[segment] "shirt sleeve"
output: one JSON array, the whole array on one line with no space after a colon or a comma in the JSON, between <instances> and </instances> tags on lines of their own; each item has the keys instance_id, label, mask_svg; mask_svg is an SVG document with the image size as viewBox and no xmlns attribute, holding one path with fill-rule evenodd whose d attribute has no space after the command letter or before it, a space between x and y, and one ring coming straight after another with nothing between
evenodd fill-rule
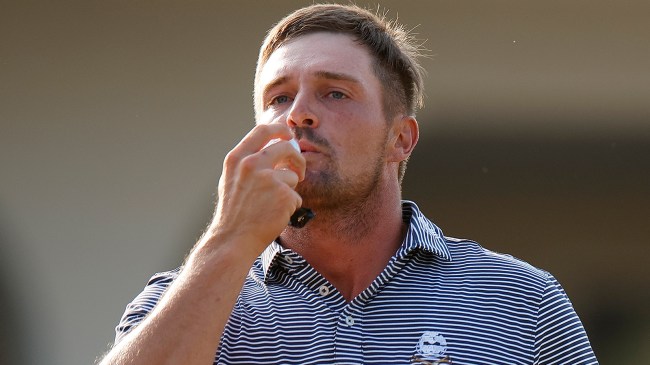
<instances>
[{"instance_id":1,"label":"shirt sleeve","mask_svg":"<svg viewBox=\"0 0 650 365\"><path fill-rule=\"evenodd\" d=\"M541 300L538 316L535 345L536 351L536 359L535 364L547 364L593 365L598 363L583 326L568 297L561 286L552 275L548 274L545 290Z\"/></svg>"},{"instance_id":2,"label":"shirt sleeve","mask_svg":"<svg viewBox=\"0 0 650 365\"><path fill-rule=\"evenodd\" d=\"M130 332L150 313L160 300L163 295L171 284L176 278L180 269L155 274L148 282L142 292L131 302L127 305L124 313L115 329L116 334L114 343L117 344Z\"/></svg>"}]
</instances>

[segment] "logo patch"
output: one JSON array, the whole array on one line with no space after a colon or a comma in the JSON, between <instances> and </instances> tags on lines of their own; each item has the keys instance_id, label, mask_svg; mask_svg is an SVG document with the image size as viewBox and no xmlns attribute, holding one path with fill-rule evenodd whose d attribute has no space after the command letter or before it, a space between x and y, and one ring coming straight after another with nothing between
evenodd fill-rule
<instances>
[{"instance_id":1,"label":"logo patch","mask_svg":"<svg viewBox=\"0 0 650 365\"><path fill-rule=\"evenodd\" d=\"M452 364L451 358L449 356L445 355L447 351L447 343L445 338L440 333L433 331L427 331L422 334L415 348L414 354L411 358L411 363L414 364L437 365L442 364Z\"/></svg>"}]
</instances>

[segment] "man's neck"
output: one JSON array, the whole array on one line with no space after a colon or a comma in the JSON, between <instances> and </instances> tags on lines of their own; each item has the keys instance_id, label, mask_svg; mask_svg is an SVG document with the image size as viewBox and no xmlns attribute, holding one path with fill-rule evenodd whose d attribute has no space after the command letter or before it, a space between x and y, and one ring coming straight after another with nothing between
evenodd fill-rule
<instances>
[{"instance_id":1,"label":"man's neck","mask_svg":"<svg viewBox=\"0 0 650 365\"><path fill-rule=\"evenodd\" d=\"M299 253L344 296L345 300L350 301L368 287L383 270L402 242L406 231L406 226L403 222L399 186L381 189L355 211L344 209L337 211L315 211L316 217L302 229L288 228L280 236L282 245Z\"/></svg>"}]
</instances>

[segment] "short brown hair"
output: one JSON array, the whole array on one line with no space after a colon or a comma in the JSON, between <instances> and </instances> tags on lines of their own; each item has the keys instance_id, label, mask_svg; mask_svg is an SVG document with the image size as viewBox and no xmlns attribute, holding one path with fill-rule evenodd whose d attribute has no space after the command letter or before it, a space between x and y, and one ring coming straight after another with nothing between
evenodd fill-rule
<instances>
[{"instance_id":1,"label":"short brown hair","mask_svg":"<svg viewBox=\"0 0 650 365\"><path fill-rule=\"evenodd\" d=\"M287 42L300 36L317 32L331 32L351 35L359 43L367 48L374 60L373 69L383 87L383 111L387 121L399 113L403 113L414 116L416 111L423 103L423 80L424 70L418 62L421 47L402 26L355 5L325 4L316 4L295 11L284 18L269 31L260 49L256 70L254 99L256 116L262 109L258 87L261 70L273 52ZM400 182L404 173L406 161L400 164Z\"/></svg>"},{"instance_id":2,"label":"short brown hair","mask_svg":"<svg viewBox=\"0 0 650 365\"><path fill-rule=\"evenodd\" d=\"M386 117L390 117L399 112L414 115L417 109L423 105L423 80L424 70L417 60L420 55L420 47L402 26L387 20L355 5L317 4L297 10L285 17L269 31L260 50L255 77L256 89L259 76L262 68L273 52L285 43L302 35L318 32L332 32L352 35L355 40L368 49L375 60L374 71L384 87L384 106ZM256 113L260 107L257 94L255 100Z\"/></svg>"}]
</instances>

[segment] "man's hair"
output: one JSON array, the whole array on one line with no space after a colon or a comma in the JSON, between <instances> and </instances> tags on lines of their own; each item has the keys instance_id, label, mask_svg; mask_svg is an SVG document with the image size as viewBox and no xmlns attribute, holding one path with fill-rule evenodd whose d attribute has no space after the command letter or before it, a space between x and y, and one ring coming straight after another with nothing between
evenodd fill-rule
<instances>
[{"instance_id":1,"label":"man's hair","mask_svg":"<svg viewBox=\"0 0 650 365\"><path fill-rule=\"evenodd\" d=\"M256 70L254 99L255 111L258 117L262 107L259 80L261 70L273 52L289 41L303 35L319 32L329 32L349 35L369 51L374 61L373 70L382 85L383 111L387 121L399 113L414 116L418 108L423 106L423 80L424 70L418 62L421 47L402 26L355 5L317 4L297 10L285 17L269 31L260 49ZM406 160L400 163L399 176L401 182L405 171Z\"/></svg>"}]
</instances>

